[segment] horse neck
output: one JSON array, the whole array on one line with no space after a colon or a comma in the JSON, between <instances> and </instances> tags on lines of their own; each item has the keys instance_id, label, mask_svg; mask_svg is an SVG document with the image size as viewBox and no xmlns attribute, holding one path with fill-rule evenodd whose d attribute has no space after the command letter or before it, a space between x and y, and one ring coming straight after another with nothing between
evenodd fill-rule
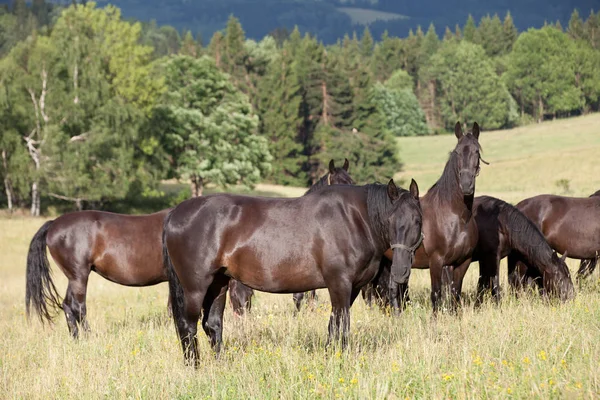
<instances>
[{"instance_id":1,"label":"horse neck","mask_svg":"<svg viewBox=\"0 0 600 400\"><path fill-rule=\"evenodd\" d=\"M450 158L446 164L442 175L424 197L428 199L435 200L436 203L450 208L460 214L465 212L465 210L471 213L474 199L474 194L465 196L460 188L458 163L456 157L456 153L452 152Z\"/></svg>"},{"instance_id":2,"label":"horse neck","mask_svg":"<svg viewBox=\"0 0 600 400\"><path fill-rule=\"evenodd\" d=\"M550 267L553 263L552 257L553 251L538 228L530 221L516 208L513 210L510 205L506 205L502 209L499 220L504 227L504 231L508 238L511 248L516 250L520 253L531 263L546 268Z\"/></svg>"}]
</instances>

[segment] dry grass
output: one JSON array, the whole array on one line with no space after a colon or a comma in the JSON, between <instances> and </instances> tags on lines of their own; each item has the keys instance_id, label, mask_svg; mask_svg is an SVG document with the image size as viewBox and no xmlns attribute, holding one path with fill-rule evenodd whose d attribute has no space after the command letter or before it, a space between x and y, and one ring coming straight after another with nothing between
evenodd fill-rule
<instances>
[{"instance_id":1,"label":"dry grass","mask_svg":"<svg viewBox=\"0 0 600 400\"><path fill-rule=\"evenodd\" d=\"M464 285L467 302L459 316L444 315L432 320L429 302L429 277L427 271L414 271L411 280L412 306L399 318L391 318L357 300L351 312L352 324L349 351L324 350L329 310L326 291L320 290L318 305L294 316L291 295L258 294L251 316L240 321L227 309L225 320L225 344L223 358L215 361L203 336L201 340L201 368L197 371L184 367L173 325L166 312L167 289L165 284L147 288L123 288L92 274L88 294L88 315L93 332L79 341L70 340L62 314L53 326L43 326L36 320L27 323L24 312L25 262L28 242L44 220L17 217L0 219L0 398L399 398L597 398L600 394L600 283L596 276L580 289L575 300L567 304L547 304L535 295L516 299L506 294L500 307L489 303L475 310L470 303L477 277L477 265L471 266ZM500 133L482 132L481 142L491 166L483 167L478 183L478 192L493 193L512 201L544 191L557 191L554 182L559 178L569 179L574 193L583 195L597 188L600 177L593 159L576 155L577 148L591 157L600 146L600 116L596 115ZM400 144L408 172L401 176L415 176L425 189L437 178L455 139L451 136L402 140ZM65 277L54 266L55 278L62 294L67 286ZM549 160L537 168L537 160Z\"/></svg>"}]
</instances>

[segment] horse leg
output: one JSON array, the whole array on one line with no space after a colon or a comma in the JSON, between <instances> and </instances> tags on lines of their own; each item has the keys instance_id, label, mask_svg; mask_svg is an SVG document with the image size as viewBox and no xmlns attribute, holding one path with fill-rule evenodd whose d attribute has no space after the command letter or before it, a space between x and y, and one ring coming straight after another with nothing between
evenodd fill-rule
<instances>
[{"instance_id":1,"label":"horse leg","mask_svg":"<svg viewBox=\"0 0 600 400\"><path fill-rule=\"evenodd\" d=\"M372 282L367 284L361 290L362 294L362 297L366 304L369 308L372 306L373 286Z\"/></svg>"},{"instance_id":2,"label":"horse leg","mask_svg":"<svg viewBox=\"0 0 600 400\"><path fill-rule=\"evenodd\" d=\"M464 277L469 266L471 262L471 258L469 258L458 266L453 268L452 275L452 281L451 288L453 301L452 306L454 311L461 303L462 285Z\"/></svg>"},{"instance_id":3,"label":"horse leg","mask_svg":"<svg viewBox=\"0 0 600 400\"><path fill-rule=\"evenodd\" d=\"M524 279L525 275L523 270L527 268L522 262L517 254L513 253L509 253L507 261L508 267L508 278L509 286L514 290L516 294L524 289Z\"/></svg>"},{"instance_id":4,"label":"horse leg","mask_svg":"<svg viewBox=\"0 0 600 400\"><path fill-rule=\"evenodd\" d=\"M211 346L218 358L221 349L222 341L222 332L223 318L226 302L226 296L228 288L229 278L224 275L216 277L211 285L208 289L203 302L203 313L202 326L204 331L209 338Z\"/></svg>"},{"instance_id":5,"label":"horse leg","mask_svg":"<svg viewBox=\"0 0 600 400\"><path fill-rule=\"evenodd\" d=\"M190 290L184 292L183 305L183 312L180 318L176 318L177 329L184 354L185 364L192 365L197 368L199 365L199 358L197 336L197 326L204 302L204 298L212 280L210 276L205 279L200 280L200 285Z\"/></svg>"},{"instance_id":6,"label":"horse leg","mask_svg":"<svg viewBox=\"0 0 600 400\"><path fill-rule=\"evenodd\" d=\"M441 287L442 301L443 305L451 310L455 310L455 306L453 302L454 292L454 284L453 280L454 272L454 265L444 265L441 270Z\"/></svg>"},{"instance_id":7,"label":"horse leg","mask_svg":"<svg viewBox=\"0 0 600 400\"><path fill-rule=\"evenodd\" d=\"M433 312L435 315L439 311L440 303L442 299L442 264L441 260L434 260L430 262L430 266L431 290L431 297Z\"/></svg>"},{"instance_id":8,"label":"horse leg","mask_svg":"<svg viewBox=\"0 0 600 400\"><path fill-rule=\"evenodd\" d=\"M494 280L497 282L497 269L496 256L488 253L479 258L479 268L480 274L477 286L477 296L475 305L480 306L483 302L485 293L490 290L493 296L495 295Z\"/></svg>"},{"instance_id":9,"label":"horse leg","mask_svg":"<svg viewBox=\"0 0 600 400\"><path fill-rule=\"evenodd\" d=\"M585 259L581 260L579 270L578 268L577 275L577 280L580 282L585 279L589 277L593 272L596 266L597 262L597 258L592 258L594 259Z\"/></svg>"},{"instance_id":10,"label":"horse leg","mask_svg":"<svg viewBox=\"0 0 600 400\"><path fill-rule=\"evenodd\" d=\"M296 307L296 312L299 312L301 308L302 301L305 295L304 291L299 293L294 293L293 296L294 303Z\"/></svg>"},{"instance_id":11,"label":"horse leg","mask_svg":"<svg viewBox=\"0 0 600 400\"><path fill-rule=\"evenodd\" d=\"M342 327L342 348L347 347L347 340L350 324L349 308L352 302L352 298L358 296L358 289L354 294L351 284L342 279L337 282L336 283L328 287L332 305L332 310L328 330L328 337L326 347L329 347L332 341L339 341L340 327Z\"/></svg>"},{"instance_id":12,"label":"horse leg","mask_svg":"<svg viewBox=\"0 0 600 400\"><path fill-rule=\"evenodd\" d=\"M63 301L63 310L65 314L69 330L74 339L79 337L79 327L85 331L89 331L89 326L86 319L86 300L87 284L89 275L89 271L83 273L73 279L70 279L67 289L66 295Z\"/></svg>"}]
</instances>

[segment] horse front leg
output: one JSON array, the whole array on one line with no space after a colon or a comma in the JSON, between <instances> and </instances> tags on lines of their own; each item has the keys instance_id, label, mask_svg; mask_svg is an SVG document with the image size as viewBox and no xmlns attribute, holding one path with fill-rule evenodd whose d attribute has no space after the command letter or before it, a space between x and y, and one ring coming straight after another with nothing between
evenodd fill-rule
<instances>
[{"instance_id":1,"label":"horse front leg","mask_svg":"<svg viewBox=\"0 0 600 400\"><path fill-rule=\"evenodd\" d=\"M431 299L433 312L435 316L439 310L442 297L442 270L443 264L442 260L432 260L429 266L431 282Z\"/></svg>"},{"instance_id":2,"label":"horse front leg","mask_svg":"<svg viewBox=\"0 0 600 400\"><path fill-rule=\"evenodd\" d=\"M333 341L337 342L340 338L340 328L342 328L342 349L347 346L348 335L350 326L350 320L349 309L353 301L358 294L358 290L354 292L350 283L343 279L338 279L338 282L333 282L331 286L328 286L328 290L330 295L332 306L332 310L329 323L328 332L328 337L326 347L329 347Z\"/></svg>"},{"instance_id":3,"label":"horse front leg","mask_svg":"<svg viewBox=\"0 0 600 400\"><path fill-rule=\"evenodd\" d=\"M462 305L461 301L462 287L463 280L467 270L470 265L472 259L469 258L453 269L452 281L451 286L451 291L453 303L452 304L452 309L455 310L458 306Z\"/></svg>"}]
</instances>

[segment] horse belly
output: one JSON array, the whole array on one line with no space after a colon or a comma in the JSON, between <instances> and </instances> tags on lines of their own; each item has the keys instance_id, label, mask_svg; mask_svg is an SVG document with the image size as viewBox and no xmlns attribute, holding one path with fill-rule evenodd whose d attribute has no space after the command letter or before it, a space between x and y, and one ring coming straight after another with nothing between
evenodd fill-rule
<instances>
[{"instance_id":1,"label":"horse belly","mask_svg":"<svg viewBox=\"0 0 600 400\"><path fill-rule=\"evenodd\" d=\"M104 278L116 283L127 286L147 286L166 281L167 277L163 267L162 256L159 251L142 253L114 254L106 253L93 261L93 270Z\"/></svg>"},{"instance_id":2,"label":"horse belly","mask_svg":"<svg viewBox=\"0 0 600 400\"><path fill-rule=\"evenodd\" d=\"M321 288L325 287L324 280L315 260L310 254L301 255L296 252L272 251L265 253L259 253L249 247L245 247L228 256L224 257L222 264L226 274L250 287L257 290L274 293L292 293ZM275 250L272 245L270 250Z\"/></svg>"}]
</instances>

